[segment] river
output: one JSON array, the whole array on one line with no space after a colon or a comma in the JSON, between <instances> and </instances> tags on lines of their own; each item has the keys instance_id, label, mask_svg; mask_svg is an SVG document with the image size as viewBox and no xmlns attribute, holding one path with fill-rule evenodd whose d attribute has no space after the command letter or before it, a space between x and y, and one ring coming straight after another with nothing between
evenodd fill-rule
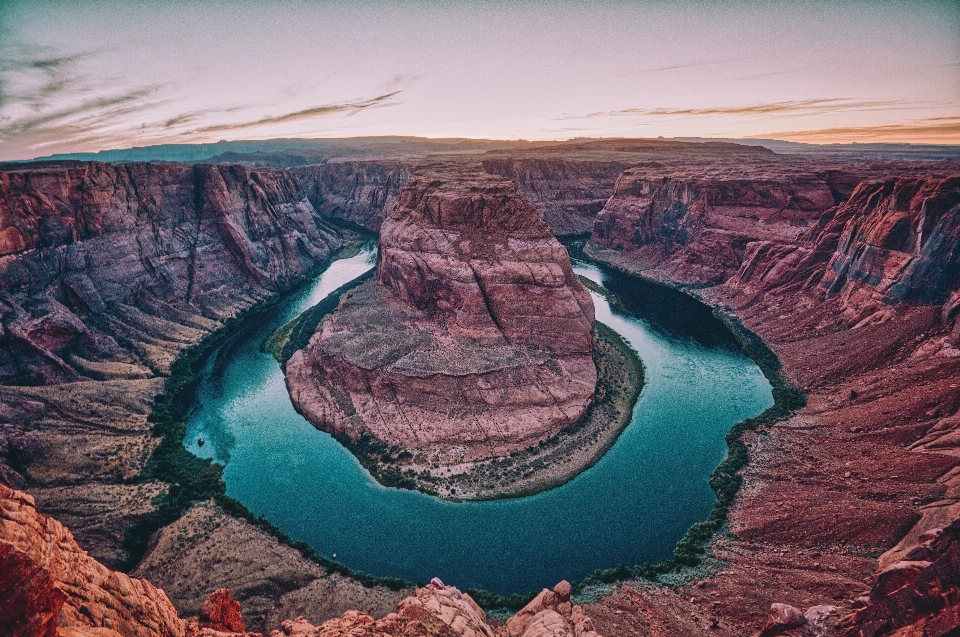
<instances>
[{"instance_id":1,"label":"river","mask_svg":"<svg viewBox=\"0 0 960 637\"><path fill-rule=\"evenodd\" d=\"M374 481L347 449L309 423L292 408L278 363L259 349L265 337L345 283L373 267L377 246L369 243L357 256L337 261L298 294L292 295L265 315L253 316L212 355L199 375L184 444L192 453L222 463L227 493L292 537L356 570L423 583L435 576L462 589L479 587L502 594L537 590L563 579L578 580L600 568L660 561L671 556L674 545L692 524L707 517L716 501L707 478L726 453L725 434L737 421L756 415L773 404L771 387L753 361L746 357L706 307L678 292L609 272L586 262L574 261L576 272L618 292L627 310L613 309L603 297L593 294L597 319L618 331L640 356L645 366L645 386L633 410L633 420L610 451L593 467L561 487L520 499L455 504L412 491L385 488Z\"/></svg>"}]
</instances>

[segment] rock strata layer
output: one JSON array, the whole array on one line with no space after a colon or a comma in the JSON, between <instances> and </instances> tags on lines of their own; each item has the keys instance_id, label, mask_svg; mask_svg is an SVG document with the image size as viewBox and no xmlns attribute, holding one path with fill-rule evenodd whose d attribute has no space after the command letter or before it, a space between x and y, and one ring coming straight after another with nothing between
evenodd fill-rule
<instances>
[{"instance_id":1,"label":"rock strata layer","mask_svg":"<svg viewBox=\"0 0 960 637\"><path fill-rule=\"evenodd\" d=\"M589 294L574 274L566 252L531 205L520 196L514 183L491 175L417 176L401 192L399 204L383 224L376 278L347 295L336 312L325 321L305 349L295 353L287 363L287 382L295 405L317 427L358 440L363 435L447 462L500 455L535 444L576 423L591 403L598 377L592 356L594 310Z\"/></svg>"},{"instance_id":2,"label":"rock strata layer","mask_svg":"<svg viewBox=\"0 0 960 637\"><path fill-rule=\"evenodd\" d=\"M69 531L57 521L36 512L33 497L0 485L0 572L4 575L3 581L21 585L0 595L0 633L26 636L57 635L59 630L73 628L76 634L122 635L126 637L185 637L184 628L173 606L164 593L145 580L135 579L109 569L90 557L77 545ZM102 633L85 633L90 628L107 629Z\"/></svg>"},{"instance_id":3,"label":"rock strata layer","mask_svg":"<svg viewBox=\"0 0 960 637\"><path fill-rule=\"evenodd\" d=\"M558 584L553 591L545 589L525 607L507 621L504 627L495 629L489 624L485 614L470 596L434 578L428 586L416 589L416 594L403 600L394 612L379 620L358 611L347 611L342 617L329 620L316 627L302 617L283 622L281 629L271 632L271 637L601 637L594 631L592 621L579 606L570 602L570 585L565 581Z\"/></svg>"}]
</instances>

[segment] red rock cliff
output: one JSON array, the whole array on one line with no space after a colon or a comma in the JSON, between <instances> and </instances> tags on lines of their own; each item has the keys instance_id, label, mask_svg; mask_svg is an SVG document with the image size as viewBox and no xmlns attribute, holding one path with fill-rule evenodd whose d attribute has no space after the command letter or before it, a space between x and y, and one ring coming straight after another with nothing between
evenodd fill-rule
<instances>
[{"instance_id":1,"label":"red rock cliff","mask_svg":"<svg viewBox=\"0 0 960 637\"><path fill-rule=\"evenodd\" d=\"M573 273L566 251L551 235L548 227L510 181L488 176L417 177L402 191L399 204L382 226L377 278L351 293L304 349L293 356L287 364L287 380L295 405L318 427L357 438L363 433L410 450L468 459L497 455L531 445L578 421L591 402L597 378L592 356L593 306L589 294Z\"/></svg>"},{"instance_id":2,"label":"red rock cliff","mask_svg":"<svg viewBox=\"0 0 960 637\"><path fill-rule=\"evenodd\" d=\"M864 320L885 320L893 306L905 303L942 306L943 321L954 322L960 309L960 178L932 179L905 178L861 184L847 202L825 215L800 241L787 243L759 242L748 245L746 261L730 286L745 290L805 289L839 299L845 318L854 325Z\"/></svg>"},{"instance_id":3,"label":"red rock cliff","mask_svg":"<svg viewBox=\"0 0 960 637\"><path fill-rule=\"evenodd\" d=\"M230 166L155 164L115 165L92 163L61 168L15 170L0 173L0 342L0 383L48 383L79 378L87 373L69 360L73 356L92 361L109 360L117 354L116 335L92 326L105 323L92 317L112 315L112 304L171 306L215 320L296 280L312 266L325 260L340 243L337 232L320 220L293 176L286 172Z\"/></svg>"},{"instance_id":4,"label":"red rock cliff","mask_svg":"<svg viewBox=\"0 0 960 637\"><path fill-rule=\"evenodd\" d=\"M656 169L634 168L624 172L618 179L614 193L596 219L591 240L593 245L626 253L631 260L645 268L656 268L676 281L699 284L721 282L738 270L747 242L763 239L781 242L794 240L837 201L826 179L811 174L771 175L758 174L750 178L679 176L672 174L660 177Z\"/></svg>"}]
</instances>

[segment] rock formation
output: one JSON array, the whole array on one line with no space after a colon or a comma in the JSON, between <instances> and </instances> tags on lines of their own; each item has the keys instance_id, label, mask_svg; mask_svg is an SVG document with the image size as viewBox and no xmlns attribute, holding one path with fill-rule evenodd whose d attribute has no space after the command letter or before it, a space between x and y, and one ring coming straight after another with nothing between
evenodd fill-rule
<instances>
[{"instance_id":1,"label":"rock formation","mask_svg":"<svg viewBox=\"0 0 960 637\"><path fill-rule=\"evenodd\" d=\"M488 173L505 177L515 181L524 197L534 205L555 235L585 234L592 231L595 218L611 195L618 175L632 164L628 160L580 159L569 159L561 156L535 157L511 157L483 159L482 167Z\"/></svg>"},{"instance_id":2,"label":"rock formation","mask_svg":"<svg viewBox=\"0 0 960 637\"><path fill-rule=\"evenodd\" d=\"M886 566L873 576L871 591L854 602L855 612L843 621L840 632L841 637L872 637L885 634L912 635L931 637L954 634L960 631L960 520L956 520L944 529L931 529L920 536L920 543L912 547L901 560Z\"/></svg>"},{"instance_id":3,"label":"rock formation","mask_svg":"<svg viewBox=\"0 0 960 637\"><path fill-rule=\"evenodd\" d=\"M173 606L164 594L145 580L134 579L108 569L81 550L68 530L56 521L36 512L32 496L0 486L0 572L4 573L4 593L0 594L0 628L4 628L3 634L33 635L57 635L57 629L78 628L73 634L81 635L84 628L105 628L104 637L118 635L125 637L184 637L184 628ZM7 583L20 584L8 588Z\"/></svg>"},{"instance_id":4,"label":"rock formation","mask_svg":"<svg viewBox=\"0 0 960 637\"><path fill-rule=\"evenodd\" d=\"M767 341L808 394L808 407L785 421L744 438L751 456L740 499L730 513L730 534L717 539L711 550L726 565L713 577L675 588L628 583L584 609L601 633L625 637L743 635L766 629L783 634L809 634L824 618L790 611L836 605L850 634L865 634L881 625L905 635L948 631L956 591L946 566L954 551L937 540L956 521L960 447L960 343L957 329L956 224L956 163L866 166L828 157L787 158L711 145L604 142L589 160L624 161L670 201L632 206L628 188L611 204L610 237L621 237L620 263L654 277L696 283L727 282L698 294L731 312ZM5 168L0 179L0 411L0 482L28 487L37 504L73 529L81 546L114 565L123 561L123 531L153 510L151 499L168 487L162 483L134 483L154 443L146 418L171 360L234 314L295 280L339 245L335 232L322 221L292 172L236 167L96 163ZM301 612L316 623L354 607L381 617L398 600L325 572L267 534L207 503L197 503L184 518L160 531L143 571L195 615L208 591L228 584L247 609L247 626L270 627ZM0 538L0 633L85 635L92 626L56 626L62 614L78 607L44 563ZM581 223L603 197L603 177L538 162L549 153L569 159L591 144L563 150L472 157L474 167L494 159L490 172L514 175L546 218L554 203L558 220L570 213ZM395 196L389 165L380 174L372 162L362 168L331 168L330 215L381 215ZM818 179L840 207L820 213L776 196L772 213L757 188L772 181L788 195L813 189L828 202ZM680 197L691 182L739 182L737 199ZM634 226L627 216L656 209L657 228ZM239 551L257 558L241 563L218 557ZM81 563L78 549L49 545ZM531 624L551 630L554 616ZM98 628L97 637L116 637L111 628ZM645 245L627 235L640 229ZM550 200L569 196L570 207Z\"/></svg>"},{"instance_id":5,"label":"rock formation","mask_svg":"<svg viewBox=\"0 0 960 637\"><path fill-rule=\"evenodd\" d=\"M403 600L394 612L379 620L355 611L349 611L339 618L329 620L318 626L314 626L301 617L283 622L281 629L271 633L271 637L496 637L600 637L593 629L591 620L580 606L571 604L569 582L560 582L553 591L546 589L515 615L507 620L505 627L495 631L488 623L485 614L468 595L435 579L426 587L417 589L416 595Z\"/></svg>"},{"instance_id":6,"label":"rock formation","mask_svg":"<svg viewBox=\"0 0 960 637\"><path fill-rule=\"evenodd\" d=\"M46 384L78 380L86 376L121 377L164 370L170 358L153 347L150 339L187 340L195 331L232 315L237 310L290 284L315 264L323 262L341 244L337 232L320 220L289 172L236 167L135 164L124 165L89 164L59 169L26 169L0 173L0 296L3 330L0 334L0 382L11 384ZM120 353L118 340L146 341L135 358ZM136 332L145 312L163 322L139 339ZM181 335L175 333L178 321L187 327ZM198 317L181 317L183 310Z\"/></svg>"},{"instance_id":7,"label":"rock formation","mask_svg":"<svg viewBox=\"0 0 960 637\"><path fill-rule=\"evenodd\" d=\"M534 444L577 422L591 402L597 378L592 356L593 306L589 294L574 274L565 250L554 238L535 210L519 195L513 183L493 176L417 177L401 193L400 202L382 227L376 279L345 296L338 310L323 323L306 348L293 355L287 365L287 382L295 405L317 427L358 440L364 434L415 453L432 453L459 460L498 455Z\"/></svg>"},{"instance_id":8,"label":"rock formation","mask_svg":"<svg viewBox=\"0 0 960 637\"><path fill-rule=\"evenodd\" d=\"M200 627L226 632L236 632L241 633L245 632L244 622L242 617L240 604L232 598L229 590L225 588L216 590L205 600L200 609L199 623Z\"/></svg>"},{"instance_id":9,"label":"rock formation","mask_svg":"<svg viewBox=\"0 0 960 637\"><path fill-rule=\"evenodd\" d=\"M781 242L794 240L825 211L838 203L826 179L811 174L761 175L750 178L679 176L648 168L635 168L626 171L618 178L614 193L597 218L591 239L593 245L628 253L630 259L646 268L657 268L676 281L701 284L722 282L739 268L747 242L763 239Z\"/></svg>"},{"instance_id":10,"label":"rock formation","mask_svg":"<svg viewBox=\"0 0 960 637\"><path fill-rule=\"evenodd\" d=\"M960 178L932 179L901 178L887 181L862 183L847 201L821 218L799 242L776 243L768 241L751 244L741 271L731 286L748 290L769 290L778 288L819 289L828 296L842 300L843 315L853 326L872 315L876 321L890 315L889 310L899 304L941 305L943 321L952 323L960 309Z\"/></svg>"},{"instance_id":11,"label":"rock formation","mask_svg":"<svg viewBox=\"0 0 960 637\"><path fill-rule=\"evenodd\" d=\"M292 167L290 171L297 175L307 196L317 211L323 216L348 222L377 233L382 222L397 203L400 190L409 179L413 166L411 162L385 161L345 161L325 164Z\"/></svg>"}]
</instances>

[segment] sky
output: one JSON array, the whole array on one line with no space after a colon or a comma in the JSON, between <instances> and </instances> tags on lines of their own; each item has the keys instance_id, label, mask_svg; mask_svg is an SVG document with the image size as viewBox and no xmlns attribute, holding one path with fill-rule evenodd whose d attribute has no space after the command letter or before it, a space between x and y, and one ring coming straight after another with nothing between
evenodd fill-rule
<instances>
[{"instance_id":1,"label":"sky","mask_svg":"<svg viewBox=\"0 0 960 637\"><path fill-rule=\"evenodd\" d=\"M953 1L846 2L753 0L735 1L515 1L231 0L0 0L0 160L168 143L195 143L221 140L382 135L516 139L565 139L579 137L673 137L770 138L814 143L895 142L960 144L960 3Z\"/></svg>"}]
</instances>

